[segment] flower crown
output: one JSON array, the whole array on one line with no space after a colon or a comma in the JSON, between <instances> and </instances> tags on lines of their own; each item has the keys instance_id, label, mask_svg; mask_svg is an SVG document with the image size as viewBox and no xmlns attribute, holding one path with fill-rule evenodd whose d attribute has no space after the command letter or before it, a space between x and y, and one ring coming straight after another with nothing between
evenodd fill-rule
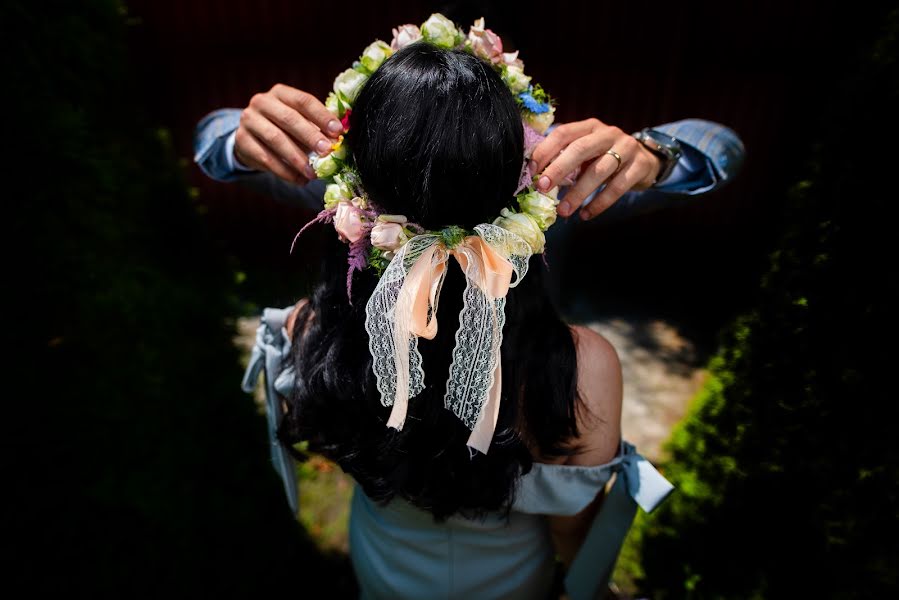
<instances>
[{"instance_id":1,"label":"flower crown","mask_svg":"<svg viewBox=\"0 0 899 600\"><path fill-rule=\"evenodd\" d=\"M371 75L396 51L420 39L444 49L462 49L489 62L498 72L520 108L525 136L525 147L521 176L515 194L517 209L505 208L493 223L517 234L527 241L534 253L542 253L545 248L544 232L556 221L557 188L545 193L538 192L528 163L532 152L554 120L555 104L539 84L532 83L517 52L504 53L501 38L485 26L483 18L477 20L466 35L442 14L434 14L420 27L408 24L394 29L391 45L379 40L369 45L357 62L335 78L334 88L325 101L325 106L340 119L347 131L352 107L361 89ZM325 182L324 209L314 222L333 222L340 238L351 245L348 276L348 290L351 286L352 271L372 266L380 276L398 248L424 229L409 223L405 216L380 214L369 202L357 174L347 162L347 150L341 136L327 155L310 154L310 162L318 178Z\"/></svg>"},{"instance_id":2,"label":"flower crown","mask_svg":"<svg viewBox=\"0 0 899 600\"><path fill-rule=\"evenodd\" d=\"M521 111L525 145L521 175L515 194L517 209L504 208L492 224L482 223L469 231L453 224L439 231L428 231L401 215L382 214L367 198L359 176L347 162L347 150L341 136L326 156L310 154L310 162L318 177L326 182L323 211L297 234L316 222L332 223L342 241L349 243L347 288L351 299L352 271L372 267L381 278L366 305L366 329L382 404L393 407L387 426L402 429L409 399L424 390L424 374L417 345L419 338L433 339L437 330L437 304L449 257L453 255L466 275L467 284L444 402L472 431L468 447L486 454L496 424L501 390L500 350L506 293L526 275L529 256L545 252L544 232L556 221L557 187L547 193L537 192L528 159L553 121L555 109L552 99L525 74L517 52L504 54L501 39L478 19L466 35L443 15L433 14L421 27L406 24L394 29L391 45L379 40L367 46L359 60L337 77L324 105L342 121L346 132L353 104L366 81L393 53L419 39L443 49L462 49L490 63L513 95Z\"/></svg>"}]
</instances>

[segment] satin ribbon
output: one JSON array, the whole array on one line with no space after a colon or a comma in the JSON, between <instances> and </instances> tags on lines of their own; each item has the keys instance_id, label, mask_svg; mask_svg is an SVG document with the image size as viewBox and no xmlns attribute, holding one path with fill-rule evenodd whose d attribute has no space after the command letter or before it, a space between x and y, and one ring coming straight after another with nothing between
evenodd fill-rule
<instances>
[{"instance_id":1,"label":"satin ribbon","mask_svg":"<svg viewBox=\"0 0 899 600\"><path fill-rule=\"evenodd\" d=\"M519 236L493 225L482 224L475 228L476 235L467 236L453 247L447 247L441 236L429 234L414 237L396 253L367 304L366 328L369 333L373 364L383 405L393 405L387 426L402 429L406 417L409 399L424 390L421 356L417 348L417 338L433 339L437 332L437 310L440 292L450 256L454 257L466 276L465 302L461 313L444 404L473 429L467 445L485 454L489 447L497 420L502 385L500 351L506 294L526 273L530 247Z\"/></svg>"},{"instance_id":2,"label":"satin ribbon","mask_svg":"<svg viewBox=\"0 0 899 600\"><path fill-rule=\"evenodd\" d=\"M595 517L578 552L569 568L564 581L566 590L571 600L591 600L604 597L619 554L632 523L638 506L647 513L651 512L673 492L674 487L652 464L637 452L631 444L624 442L625 453L616 469L617 473L616 480Z\"/></svg>"}]
</instances>

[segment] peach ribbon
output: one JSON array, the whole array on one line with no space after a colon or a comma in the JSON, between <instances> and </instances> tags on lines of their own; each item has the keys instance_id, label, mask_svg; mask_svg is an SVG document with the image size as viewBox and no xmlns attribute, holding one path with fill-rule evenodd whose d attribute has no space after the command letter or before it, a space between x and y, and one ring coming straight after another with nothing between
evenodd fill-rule
<instances>
[{"instance_id":1,"label":"peach ribbon","mask_svg":"<svg viewBox=\"0 0 899 600\"><path fill-rule=\"evenodd\" d=\"M467 418L470 427L474 423L467 446L486 454L489 447L497 421L502 386L501 362L499 353L505 296L524 274L520 263L517 268L510 260L479 235L466 236L454 248L447 248L439 237L417 257L405 277L396 299L392 335L396 382L393 404L387 426L402 429L407 413L409 397L416 395L417 389L410 394L410 340L410 335L432 340L438 331L436 315L440 291L450 256L454 256L465 274L467 282L466 302L476 302L478 306L469 308L485 319L488 330L475 332L483 336L475 346L472 356L462 358L457 339L450 379L460 370L467 380L462 385L448 385L446 404L461 412L466 405L477 416ZM476 372L479 366L494 364L485 396L484 385L469 385L469 379L485 376ZM475 323L462 322L459 329L477 327ZM519 248L528 246L516 236ZM470 296L472 285L479 293ZM515 236L509 232L503 230L502 236ZM528 256L523 256L524 270ZM519 275L513 285L513 274ZM459 397L449 397L457 391ZM460 318L465 317L465 307ZM401 255L394 259L404 260Z\"/></svg>"}]
</instances>

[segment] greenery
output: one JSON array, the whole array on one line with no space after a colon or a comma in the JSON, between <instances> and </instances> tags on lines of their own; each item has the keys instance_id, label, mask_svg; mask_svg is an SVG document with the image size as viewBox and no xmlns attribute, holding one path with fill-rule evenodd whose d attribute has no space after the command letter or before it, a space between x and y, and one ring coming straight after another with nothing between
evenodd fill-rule
<instances>
[{"instance_id":1,"label":"greenery","mask_svg":"<svg viewBox=\"0 0 899 600\"><path fill-rule=\"evenodd\" d=\"M822 139L813 150L807 178L795 185L785 200L786 230L761 285L756 309L738 319L723 336L720 351L711 362L709 382L670 441L665 473L678 490L655 514L640 519L620 562L622 577L636 579L645 594L653 598L856 598L895 597L899 588L899 452L896 441L895 380L897 285L894 251L895 225L886 215L895 197L895 152L880 150L882 141L899 139L894 114L899 102L899 12L892 12L880 41L861 59L847 52L847 65L831 98L820 101Z\"/></svg>"},{"instance_id":2,"label":"greenery","mask_svg":"<svg viewBox=\"0 0 899 600\"><path fill-rule=\"evenodd\" d=\"M15 108L7 114L7 145L17 158L5 197L13 215L8 219L6 293L17 305L7 312L10 349L18 359L9 363L3 461L8 506L2 535L8 544L7 585L30 594L87 592L122 597L179 595L189 593L260 596L273 592L311 592L326 585L331 598L355 594L346 561L333 561L318 552L288 509L280 482L270 464L264 422L239 387L241 368L232 340L238 305L233 299L236 274L204 227L202 199L188 188L166 132L147 119L138 81L126 54L127 11L115 1L94 1L77 6L5 2L2 22L13 25L6 35L6 94ZM10 191L16 182L25 184L19 192Z\"/></svg>"}]
</instances>

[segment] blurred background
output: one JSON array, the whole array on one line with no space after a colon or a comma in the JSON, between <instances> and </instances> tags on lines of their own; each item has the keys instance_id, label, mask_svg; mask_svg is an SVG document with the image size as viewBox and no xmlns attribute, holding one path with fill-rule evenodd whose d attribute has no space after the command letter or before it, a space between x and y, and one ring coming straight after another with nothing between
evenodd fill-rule
<instances>
[{"instance_id":1,"label":"blurred background","mask_svg":"<svg viewBox=\"0 0 899 600\"><path fill-rule=\"evenodd\" d=\"M7 2L2 9L10 161L5 196L11 207L6 296L11 299L12 360L2 466L9 482L4 529L10 577L34 590L163 596L182 591L353 597L356 589L345 553L345 503L349 483L325 460L301 465L304 514L292 516L272 467L259 404L239 391L242 362L260 308L291 304L308 289L317 270L317 236L309 234L293 257L287 253L294 234L312 215L305 209L207 179L192 162L194 126L211 109L245 106L252 95L280 81L324 98L334 79L373 38L391 39L391 28L442 12L464 26L482 15L510 48L520 49L529 73L558 99L557 122L596 117L630 131L695 116L734 128L746 146L746 164L737 179L718 191L627 220L600 222L575 235L589 277L559 267L572 318L590 324L610 337L622 355L627 380L625 433L645 443L679 493L633 529L615 577L621 595L660 598L877 597L897 593L899 480L893 382L897 285L888 208L894 198L896 121L899 14L890 6L820 2L435 2L349 3L100 0L78 4Z\"/></svg>"}]
</instances>

